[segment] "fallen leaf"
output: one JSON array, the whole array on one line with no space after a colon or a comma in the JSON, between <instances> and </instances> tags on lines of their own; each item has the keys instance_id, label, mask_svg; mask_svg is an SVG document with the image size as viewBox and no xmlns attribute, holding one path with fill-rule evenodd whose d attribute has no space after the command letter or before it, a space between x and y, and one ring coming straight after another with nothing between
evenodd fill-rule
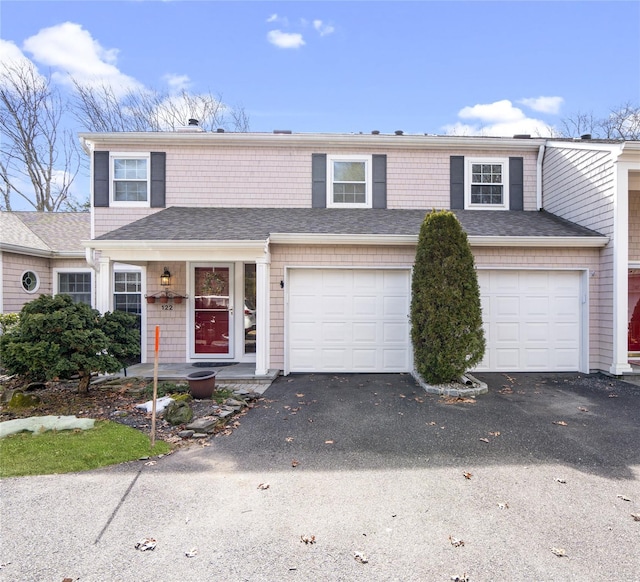
<instances>
[{"instance_id":1,"label":"fallen leaf","mask_svg":"<svg viewBox=\"0 0 640 582\"><path fill-rule=\"evenodd\" d=\"M363 564L368 563L368 558L361 552L356 551L355 553L354 551L354 559L358 562Z\"/></svg>"},{"instance_id":2,"label":"fallen leaf","mask_svg":"<svg viewBox=\"0 0 640 582\"><path fill-rule=\"evenodd\" d=\"M566 484L568 482L565 479L561 478L555 478L555 481L562 484Z\"/></svg>"},{"instance_id":3,"label":"fallen leaf","mask_svg":"<svg viewBox=\"0 0 640 582\"><path fill-rule=\"evenodd\" d=\"M298 461L294 459L291 462L291 466L293 467L297 467L299 465L299 461Z\"/></svg>"},{"instance_id":4,"label":"fallen leaf","mask_svg":"<svg viewBox=\"0 0 640 582\"><path fill-rule=\"evenodd\" d=\"M267 483L260 483L257 488L261 490L265 490L269 489L270 485Z\"/></svg>"},{"instance_id":5,"label":"fallen leaf","mask_svg":"<svg viewBox=\"0 0 640 582\"><path fill-rule=\"evenodd\" d=\"M285 438L285 441L288 442L292 442L294 441L294 437L289 436Z\"/></svg>"},{"instance_id":6,"label":"fallen leaf","mask_svg":"<svg viewBox=\"0 0 640 582\"><path fill-rule=\"evenodd\" d=\"M315 535L308 536L303 534L300 538L302 542L308 545L308 544L312 544L316 543L316 540Z\"/></svg>"},{"instance_id":7,"label":"fallen leaf","mask_svg":"<svg viewBox=\"0 0 640 582\"><path fill-rule=\"evenodd\" d=\"M479 440L483 442L488 443L490 442L489 439L485 438L480 438Z\"/></svg>"},{"instance_id":8,"label":"fallen leaf","mask_svg":"<svg viewBox=\"0 0 640 582\"><path fill-rule=\"evenodd\" d=\"M407 397L403 394L399 394L399 397L401 398L405 398Z\"/></svg>"},{"instance_id":9,"label":"fallen leaf","mask_svg":"<svg viewBox=\"0 0 640 582\"><path fill-rule=\"evenodd\" d=\"M624 495L618 494L617 497L618 498L624 501L630 502L631 500L631 499Z\"/></svg>"},{"instance_id":10,"label":"fallen leaf","mask_svg":"<svg viewBox=\"0 0 640 582\"><path fill-rule=\"evenodd\" d=\"M303 393L296 393L296 397L299 398L301 398L305 396Z\"/></svg>"},{"instance_id":11,"label":"fallen leaf","mask_svg":"<svg viewBox=\"0 0 640 582\"><path fill-rule=\"evenodd\" d=\"M197 555L198 551L198 549L194 547L190 550L185 552L185 556L189 558L195 557Z\"/></svg>"},{"instance_id":12,"label":"fallen leaf","mask_svg":"<svg viewBox=\"0 0 640 582\"><path fill-rule=\"evenodd\" d=\"M564 421L560 420L562 421L553 421L552 424L557 425L563 426L567 426L568 424Z\"/></svg>"},{"instance_id":13,"label":"fallen leaf","mask_svg":"<svg viewBox=\"0 0 640 582\"><path fill-rule=\"evenodd\" d=\"M462 576L451 576L451 578L452 582L470 582L470 578L466 575L466 571Z\"/></svg>"},{"instance_id":14,"label":"fallen leaf","mask_svg":"<svg viewBox=\"0 0 640 582\"><path fill-rule=\"evenodd\" d=\"M632 517L634 521L640 521L640 514L636 514L632 513L631 516Z\"/></svg>"},{"instance_id":15,"label":"fallen leaf","mask_svg":"<svg viewBox=\"0 0 640 582\"><path fill-rule=\"evenodd\" d=\"M463 472L463 476L467 479L470 480L473 475L472 473L468 472Z\"/></svg>"},{"instance_id":16,"label":"fallen leaf","mask_svg":"<svg viewBox=\"0 0 640 582\"><path fill-rule=\"evenodd\" d=\"M154 550L157 544L156 540L152 538L143 538L136 543L134 547L141 551Z\"/></svg>"},{"instance_id":17,"label":"fallen leaf","mask_svg":"<svg viewBox=\"0 0 640 582\"><path fill-rule=\"evenodd\" d=\"M611 398L618 398L618 395L616 394L609 394L608 397Z\"/></svg>"},{"instance_id":18,"label":"fallen leaf","mask_svg":"<svg viewBox=\"0 0 640 582\"><path fill-rule=\"evenodd\" d=\"M433 421L428 423L426 423L430 426L435 426L437 423Z\"/></svg>"},{"instance_id":19,"label":"fallen leaf","mask_svg":"<svg viewBox=\"0 0 640 582\"><path fill-rule=\"evenodd\" d=\"M144 463L145 466L154 466L158 463L155 461L149 461Z\"/></svg>"},{"instance_id":20,"label":"fallen leaf","mask_svg":"<svg viewBox=\"0 0 640 582\"><path fill-rule=\"evenodd\" d=\"M498 431L494 432L489 432L489 435L492 436L496 437L501 435L502 434Z\"/></svg>"},{"instance_id":21,"label":"fallen leaf","mask_svg":"<svg viewBox=\"0 0 640 582\"><path fill-rule=\"evenodd\" d=\"M334 441L332 440L325 440L325 444L334 444Z\"/></svg>"},{"instance_id":22,"label":"fallen leaf","mask_svg":"<svg viewBox=\"0 0 640 582\"><path fill-rule=\"evenodd\" d=\"M566 557L566 551L562 548L558 548L552 547L551 550L553 554L559 557Z\"/></svg>"},{"instance_id":23,"label":"fallen leaf","mask_svg":"<svg viewBox=\"0 0 640 582\"><path fill-rule=\"evenodd\" d=\"M498 503L498 508L502 510L507 509L509 509L509 507L508 503Z\"/></svg>"},{"instance_id":24,"label":"fallen leaf","mask_svg":"<svg viewBox=\"0 0 640 582\"><path fill-rule=\"evenodd\" d=\"M455 547L461 547L465 545L463 540L455 538L456 537L449 536L449 540L452 546L453 545Z\"/></svg>"},{"instance_id":25,"label":"fallen leaf","mask_svg":"<svg viewBox=\"0 0 640 582\"><path fill-rule=\"evenodd\" d=\"M585 407L580 406L579 408L578 406L578 410L584 412L588 412L589 410Z\"/></svg>"}]
</instances>

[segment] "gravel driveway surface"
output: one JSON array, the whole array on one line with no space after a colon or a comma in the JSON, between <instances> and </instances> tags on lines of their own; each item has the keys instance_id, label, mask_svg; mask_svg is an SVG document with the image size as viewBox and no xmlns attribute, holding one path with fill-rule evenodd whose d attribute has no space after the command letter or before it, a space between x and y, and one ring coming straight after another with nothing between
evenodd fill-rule
<instances>
[{"instance_id":1,"label":"gravel driveway surface","mask_svg":"<svg viewBox=\"0 0 640 582\"><path fill-rule=\"evenodd\" d=\"M490 392L468 403L425 394L408 375L295 375L279 378L231 435L214 437L206 446L195 446L148 464L141 462L78 474L5 479L0 482L0 580L13 581L202 581L451 581L567 581L640 580L640 524L631 514L640 515L640 387L613 379L572 374L482 374ZM157 545L154 551L135 550L136 542L153 537Z\"/></svg>"}]
</instances>

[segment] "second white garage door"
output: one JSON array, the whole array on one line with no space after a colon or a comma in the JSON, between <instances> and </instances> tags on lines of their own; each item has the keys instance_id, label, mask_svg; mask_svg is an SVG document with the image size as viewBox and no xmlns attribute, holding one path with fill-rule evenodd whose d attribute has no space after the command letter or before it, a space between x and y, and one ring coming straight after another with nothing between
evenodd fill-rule
<instances>
[{"instance_id":1,"label":"second white garage door","mask_svg":"<svg viewBox=\"0 0 640 582\"><path fill-rule=\"evenodd\" d=\"M582 324L581 273L576 271L496 270L477 270L481 294L485 334L487 343L485 357L476 370L481 371L581 371Z\"/></svg>"},{"instance_id":2,"label":"second white garage door","mask_svg":"<svg viewBox=\"0 0 640 582\"><path fill-rule=\"evenodd\" d=\"M288 279L288 313L287 336L289 372L407 372L411 370L410 329L409 324L410 290L410 270L376 269L290 269Z\"/></svg>"}]
</instances>

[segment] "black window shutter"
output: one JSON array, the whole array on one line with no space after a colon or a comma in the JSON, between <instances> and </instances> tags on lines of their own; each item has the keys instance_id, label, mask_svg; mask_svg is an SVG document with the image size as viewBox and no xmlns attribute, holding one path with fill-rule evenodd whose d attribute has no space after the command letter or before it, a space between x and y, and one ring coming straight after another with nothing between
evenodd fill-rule
<instances>
[{"instance_id":1,"label":"black window shutter","mask_svg":"<svg viewBox=\"0 0 640 582\"><path fill-rule=\"evenodd\" d=\"M326 175L327 171L326 164L326 154L312 154L312 208L326 208L327 192Z\"/></svg>"},{"instance_id":2,"label":"black window shutter","mask_svg":"<svg viewBox=\"0 0 640 582\"><path fill-rule=\"evenodd\" d=\"M387 205L387 174L386 170L387 164L387 156L383 154L381 155L372 155L372 175L373 179L372 192L372 208L386 209Z\"/></svg>"},{"instance_id":3,"label":"black window shutter","mask_svg":"<svg viewBox=\"0 0 640 582\"><path fill-rule=\"evenodd\" d=\"M509 210L524 210L523 199L523 157L509 157Z\"/></svg>"},{"instance_id":4,"label":"black window shutter","mask_svg":"<svg viewBox=\"0 0 640 582\"><path fill-rule=\"evenodd\" d=\"M94 152L93 171L93 185L94 207L109 207L109 151L98 151Z\"/></svg>"},{"instance_id":5,"label":"black window shutter","mask_svg":"<svg viewBox=\"0 0 640 582\"><path fill-rule=\"evenodd\" d=\"M464 209L464 201L465 197L464 192L464 156L450 156L450 209Z\"/></svg>"},{"instance_id":6,"label":"black window shutter","mask_svg":"<svg viewBox=\"0 0 640 582\"><path fill-rule=\"evenodd\" d=\"M166 206L166 189L165 185L166 167L166 153L162 152L151 152L150 157L150 174L151 178L150 185L150 206L153 208L162 208Z\"/></svg>"}]
</instances>

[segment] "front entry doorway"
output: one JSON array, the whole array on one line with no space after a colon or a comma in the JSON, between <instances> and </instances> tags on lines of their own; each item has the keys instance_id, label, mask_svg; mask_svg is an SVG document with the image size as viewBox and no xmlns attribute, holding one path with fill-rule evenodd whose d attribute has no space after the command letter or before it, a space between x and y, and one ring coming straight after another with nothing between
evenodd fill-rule
<instances>
[{"instance_id":1,"label":"front entry doorway","mask_svg":"<svg viewBox=\"0 0 640 582\"><path fill-rule=\"evenodd\" d=\"M229 358L234 358L234 313L233 296L234 268L232 264L215 264L217 265L199 266L193 266L194 298L193 323L193 352L196 357L205 355Z\"/></svg>"}]
</instances>

